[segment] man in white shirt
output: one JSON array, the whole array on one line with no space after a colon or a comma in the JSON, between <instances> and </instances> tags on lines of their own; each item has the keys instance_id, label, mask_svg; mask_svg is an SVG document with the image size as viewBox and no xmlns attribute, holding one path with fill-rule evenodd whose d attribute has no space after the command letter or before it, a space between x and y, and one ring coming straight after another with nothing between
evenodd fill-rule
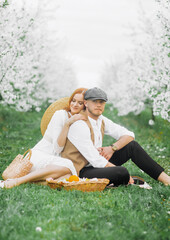
<instances>
[{"instance_id":1,"label":"man in white shirt","mask_svg":"<svg viewBox=\"0 0 170 240\"><path fill-rule=\"evenodd\" d=\"M134 133L104 117L102 114L104 110L106 101L107 101L107 96L105 92L98 88L93 88L88 90L87 90L84 97L85 99L84 103L86 107L86 112L94 133L94 143L92 142L90 130L85 121L80 120L71 125L68 134L68 139L77 149L84 157L90 164L84 167L80 172L80 177L86 177L91 178L95 177L102 178L106 178L110 179L110 183L114 183L114 185L127 184L129 181L129 174L126 168L120 166L130 159L141 169L148 174L153 178L157 180L157 179L164 183L169 183L170 178L164 173L164 169L153 160L142 148L134 139ZM102 147L102 135L101 131L102 121L104 121L105 128L104 133L112 137L117 140L110 146L106 147Z\"/></svg>"}]
</instances>

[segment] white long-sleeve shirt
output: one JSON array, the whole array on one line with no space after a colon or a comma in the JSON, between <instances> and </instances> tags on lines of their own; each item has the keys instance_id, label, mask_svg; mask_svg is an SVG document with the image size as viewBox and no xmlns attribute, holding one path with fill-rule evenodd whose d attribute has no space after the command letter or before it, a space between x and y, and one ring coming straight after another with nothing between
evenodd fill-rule
<instances>
[{"instance_id":1,"label":"white long-sleeve shirt","mask_svg":"<svg viewBox=\"0 0 170 240\"><path fill-rule=\"evenodd\" d=\"M105 167L108 162L104 157L100 155L97 149L98 147L102 147L102 137L101 128L102 120L104 120L105 126L105 134L110 136L117 140L122 136L127 135L134 137L134 133L119 125L113 122L109 119L101 115L97 120L91 119L93 118L88 117L93 129L94 133L94 145L91 139L91 135L90 130L86 123L84 123L86 122L81 120L77 121L71 125L68 134L68 138L72 143L93 167Z\"/></svg>"}]
</instances>

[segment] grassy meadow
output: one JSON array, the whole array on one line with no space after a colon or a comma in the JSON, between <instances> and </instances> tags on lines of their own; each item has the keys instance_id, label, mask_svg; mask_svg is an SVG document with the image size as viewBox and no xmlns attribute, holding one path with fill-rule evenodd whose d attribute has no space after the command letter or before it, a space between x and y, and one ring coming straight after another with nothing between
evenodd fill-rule
<instances>
[{"instance_id":1,"label":"grassy meadow","mask_svg":"<svg viewBox=\"0 0 170 240\"><path fill-rule=\"evenodd\" d=\"M125 164L131 175L137 175L142 177L152 186L152 190L141 189L136 186L121 186L115 189L106 189L102 192L86 193L75 191L55 190L51 189L47 186L41 186L34 184L26 184L10 189L0 189L0 240L37 240L41 239L48 240L88 240L101 240L105 239L110 240L169 240L170 201L169 196L170 188L152 179L147 175L139 170L131 161ZM40 122L44 111L21 113L7 107L0 106L0 174L5 169L18 153L23 154L25 150L34 146L37 141L41 139ZM165 172L168 173L170 149L169 150L170 129L170 125L167 121L157 118L154 126L147 125L152 113L148 109L138 116L132 114L122 117L118 117L115 110L112 110L112 105L107 105L104 114L115 122L120 124L135 132L136 139L151 156L160 164L165 168ZM104 141L104 145L108 145L114 142L110 137L105 137Z\"/></svg>"}]
</instances>

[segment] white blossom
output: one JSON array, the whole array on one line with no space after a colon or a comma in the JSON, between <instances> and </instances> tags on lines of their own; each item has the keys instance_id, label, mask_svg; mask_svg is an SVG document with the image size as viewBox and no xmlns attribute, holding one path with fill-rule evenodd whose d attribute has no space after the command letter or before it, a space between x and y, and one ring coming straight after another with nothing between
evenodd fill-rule
<instances>
[{"instance_id":1,"label":"white blossom","mask_svg":"<svg viewBox=\"0 0 170 240\"><path fill-rule=\"evenodd\" d=\"M148 19L144 12L142 16L141 25L138 27L145 37L142 43L139 38L134 34L136 38L134 41L135 47L134 51L129 54L124 61L120 61L106 66L105 69L102 80L106 83L101 86L108 92L109 98L115 108L117 108L119 115L125 115L131 112L138 114L149 106L155 116L159 115L164 119L170 121L169 110L170 112L170 73L169 68L170 64L169 41L170 22L169 19L170 6L169 1L165 0L161 1L158 1L158 11L152 19Z\"/></svg>"},{"instance_id":2,"label":"white blossom","mask_svg":"<svg viewBox=\"0 0 170 240\"><path fill-rule=\"evenodd\" d=\"M36 227L36 231L38 232L42 232L42 228L40 227Z\"/></svg>"},{"instance_id":3,"label":"white blossom","mask_svg":"<svg viewBox=\"0 0 170 240\"><path fill-rule=\"evenodd\" d=\"M155 123L151 118L148 123L149 123L150 126L153 126Z\"/></svg>"},{"instance_id":4,"label":"white blossom","mask_svg":"<svg viewBox=\"0 0 170 240\"><path fill-rule=\"evenodd\" d=\"M38 111L40 111L40 107L45 100L50 99L53 101L62 96L67 96L75 87L76 82L74 72L71 63L62 55L63 48L58 39L56 25L55 23L58 6L58 1L52 0L50 2L47 0L16 0L10 0L8 5L3 6L3 1L0 6L0 78L0 92L1 104L6 104L14 106L18 111L27 111L33 108Z\"/></svg>"}]
</instances>

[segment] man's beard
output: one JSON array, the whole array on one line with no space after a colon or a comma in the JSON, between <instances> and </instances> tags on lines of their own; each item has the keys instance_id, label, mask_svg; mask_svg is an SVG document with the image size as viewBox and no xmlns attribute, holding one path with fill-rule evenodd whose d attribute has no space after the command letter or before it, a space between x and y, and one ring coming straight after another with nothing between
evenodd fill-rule
<instances>
[{"instance_id":1,"label":"man's beard","mask_svg":"<svg viewBox=\"0 0 170 240\"><path fill-rule=\"evenodd\" d=\"M89 113L95 116L95 117L99 117L102 113L97 114L93 112L92 111L89 107L88 109Z\"/></svg>"}]
</instances>

